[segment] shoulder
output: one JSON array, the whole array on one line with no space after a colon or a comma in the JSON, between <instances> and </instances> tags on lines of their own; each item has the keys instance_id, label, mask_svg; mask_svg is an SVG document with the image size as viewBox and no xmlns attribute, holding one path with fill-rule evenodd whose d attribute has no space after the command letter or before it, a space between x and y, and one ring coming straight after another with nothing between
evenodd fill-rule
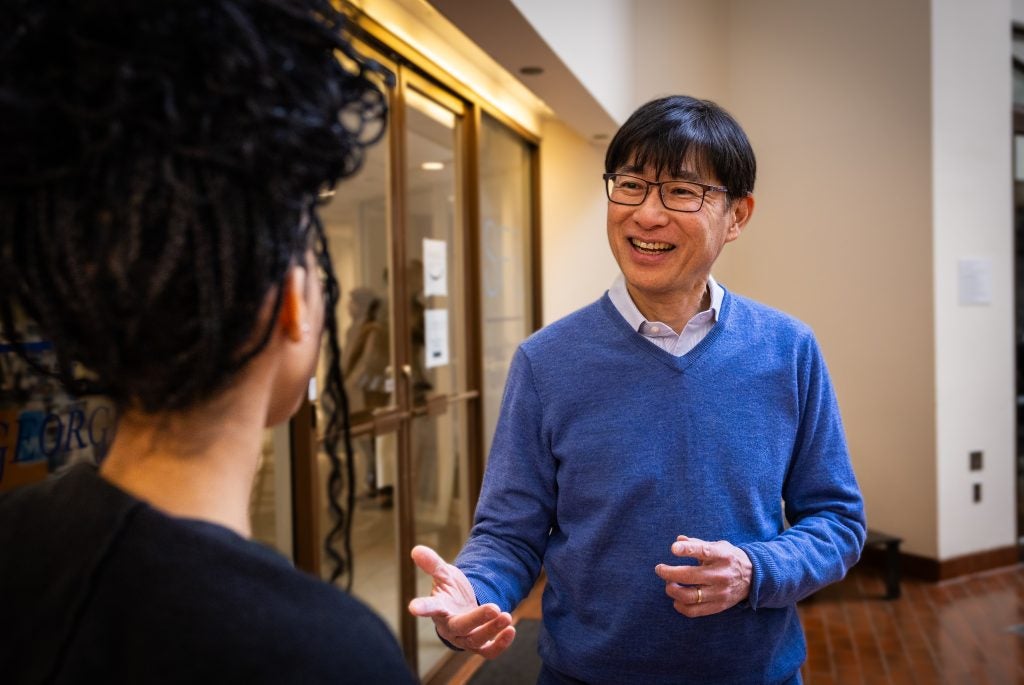
<instances>
[{"instance_id":1,"label":"shoulder","mask_svg":"<svg viewBox=\"0 0 1024 685\"><path fill-rule=\"evenodd\" d=\"M382 682L399 683L412 681L396 639L384 621L358 599L319 580L291 570L288 580L274 587L263 584L261 594L266 600L259 616L254 617L251 624L259 637L264 656L260 657L259 672L278 672L282 677L269 679L283 682L301 673L303 682L346 683ZM251 660L248 637L233 642L239 661Z\"/></svg>"},{"instance_id":2,"label":"shoulder","mask_svg":"<svg viewBox=\"0 0 1024 685\"><path fill-rule=\"evenodd\" d=\"M726 290L726 295L723 305L723 323L731 330L760 341L762 345L767 342L788 345L814 345L814 333L810 326L791 314L741 295Z\"/></svg>"},{"instance_id":3,"label":"shoulder","mask_svg":"<svg viewBox=\"0 0 1024 685\"><path fill-rule=\"evenodd\" d=\"M104 482L92 468L77 467L62 476L0 496L0 541L16 554L0 555L0 601L14 621L31 628L25 634L55 633L63 625L75 637L66 644L64 674L125 682L207 682L215 679L256 683L283 682L413 682L396 641L385 623L357 599L295 568L280 554L217 525L166 516ZM53 663L59 641L26 642L24 656L16 658L15 671ZM67 625L72 606L78 608L74 625Z\"/></svg>"},{"instance_id":4,"label":"shoulder","mask_svg":"<svg viewBox=\"0 0 1024 685\"><path fill-rule=\"evenodd\" d=\"M567 342L579 342L593 339L610 330L614 330L616 321L609 316L615 310L605 294L597 300L545 326L528 337L519 347L532 359L536 356L552 353L564 355ZM625 325L624 319L621 323Z\"/></svg>"},{"instance_id":5,"label":"shoulder","mask_svg":"<svg viewBox=\"0 0 1024 685\"><path fill-rule=\"evenodd\" d=\"M827 382L828 374L822 350L811 326L792 315L780 310L739 295L728 294L723 326L728 333L726 337L729 342L727 347L739 361L738 368L776 369L785 370L801 388L824 377Z\"/></svg>"},{"instance_id":6,"label":"shoulder","mask_svg":"<svg viewBox=\"0 0 1024 685\"><path fill-rule=\"evenodd\" d=\"M129 495L109 486L98 476L95 466L80 462L33 484L19 487L0 495L0 549L18 550L18 554L0 555L0 579L9 581L20 574L24 576L33 561L38 560L44 566L49 564L57 568L76 568L84 570L105 543L112 537L140 503Z\"/></svg>"},{"instance_id":7,"label":"shoulder","mask_svg":"<svg viewBox=\"0 0 1024 685\"><path fill-rule=\"evenodd\" d=\"M176 658L214 659L222 670L248 682L402 682L408 674L397 642L384 622L359 600L318 579L297 570L278 553L211 524L174 520L151 510L141 511L98 583L96 599L98 627L109 621L135 627L147 645L155 635L172 636ZM99 607L121 607L119 614L111 614ZM153 615L162 617L159 624L152 622ZM208 655L210 644L218 648ZM165 655L169 663L175 655Z\"/></svg>"}]
</instances>

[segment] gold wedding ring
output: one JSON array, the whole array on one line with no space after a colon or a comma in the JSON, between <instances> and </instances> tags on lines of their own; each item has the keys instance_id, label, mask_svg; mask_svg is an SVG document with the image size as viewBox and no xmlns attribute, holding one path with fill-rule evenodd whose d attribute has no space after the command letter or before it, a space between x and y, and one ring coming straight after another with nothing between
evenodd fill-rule
<instances>
[{"instance_id":1,"label":"gold wedding ring","mask_svg":"<svg viewBox=\"0 0 1024 685\"><path fill-rule=\"evenodd\" d=\"M702 590L700 586L698 586L697 589L697 599L696 604L698 605L702 603Z\"/></svg>"}]
</instances>

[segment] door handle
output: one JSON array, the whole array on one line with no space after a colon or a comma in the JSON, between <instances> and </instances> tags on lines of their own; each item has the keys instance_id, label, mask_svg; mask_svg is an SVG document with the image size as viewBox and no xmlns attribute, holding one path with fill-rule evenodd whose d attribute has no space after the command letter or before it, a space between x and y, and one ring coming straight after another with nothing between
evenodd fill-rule
<instances>
[{"instance_id":1,"label":"door handle","mask_svg":"<svg viewBox=\"0 0 1024 685\"><path fill-rule=\"evenodd\" d=\"M449 402L449 398L447 394L442 393L427 398L425 403L427 416L433 417L442 415L446 413Z\"/></svg>"},{"instance_id":2,"label":"door handle","mask_svg":"<svg viewBox=\"0 0 1024 685\"><path fill-rule=\"evenodd\" d=\"M409 412L398 410L376 410L373 415L373 436L378 436L396 431L400 423L405 419L409 418Z\"/></svg>"}]
</instances>

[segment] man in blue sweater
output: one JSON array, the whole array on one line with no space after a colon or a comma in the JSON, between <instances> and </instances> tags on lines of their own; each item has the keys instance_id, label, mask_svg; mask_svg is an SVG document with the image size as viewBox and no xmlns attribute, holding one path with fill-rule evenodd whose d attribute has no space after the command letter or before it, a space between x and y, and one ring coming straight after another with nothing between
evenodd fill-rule
<instances>
[{"instance_id":1,"label":"man in blue sweater","mask_svg":"<svg viewBox=\"0 0 1024 685\"><path fill-rule=\"evenodd\" d=\"M539 649L544 664L540 683L798 683L807 650L795 603L841 577L858 559L866 535L863 503L850 462L837 404L822 356L810 328L787 315L730 292L712 278L711 269L725 244L738 238L754 210L755 159L747 137L733 118L714 103L677 96L651 101L634 113L614 137L606 155L607 235L621 274L601 299L538 332L522 344L514 357L470 539L452 566L426 546L413 549L413 561L435 581L432 595L412 600L410 612L433 618L439 635L452 647L494 657L515 638L509 612L526 596L544 566L547 575Z\"/></svg>"}]
</instances>

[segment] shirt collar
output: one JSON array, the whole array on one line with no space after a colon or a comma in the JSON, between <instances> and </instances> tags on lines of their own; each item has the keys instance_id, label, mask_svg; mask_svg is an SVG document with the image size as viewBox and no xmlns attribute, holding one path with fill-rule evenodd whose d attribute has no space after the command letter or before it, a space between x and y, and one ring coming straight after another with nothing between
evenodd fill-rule
<instances>
[{"instance_id":1,"label":"shirt collar","mask_svg":"<svg viewBox=\"0 0 1024 685\"><path fill-rule=\"evenodd\" d=\"M636 306L627 290L624 278L621 272L616 277L608 292L609 298L618 311L634 330L639 332L641 327L645 323L653 323L646 320ZM710 310L713 316L713 320L717 322L720 310L724 297L724 290L709 273L707 286L711 294Z\"/></svg>"}]
</instances>

